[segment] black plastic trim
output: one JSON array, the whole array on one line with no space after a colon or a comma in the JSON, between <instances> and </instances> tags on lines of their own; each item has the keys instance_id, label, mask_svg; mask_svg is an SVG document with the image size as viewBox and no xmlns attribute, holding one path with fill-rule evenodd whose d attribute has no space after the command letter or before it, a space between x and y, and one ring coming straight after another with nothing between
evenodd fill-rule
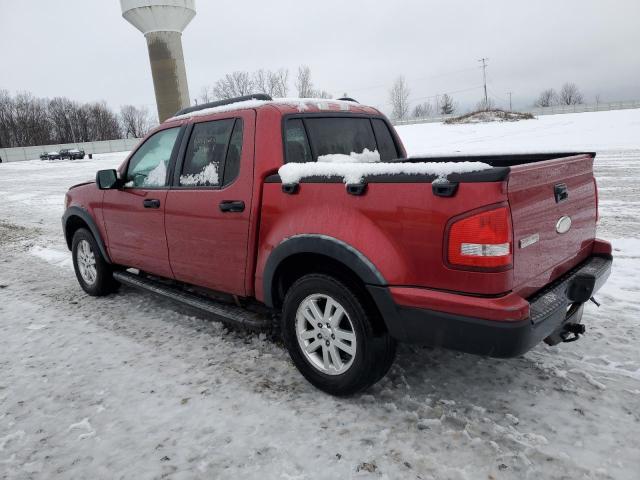
<instances>
[{"instance_id":1,"label":"black plastic trim","mask_svg":"<svg viewBox=\"0 0 640 480\"><path fill-rule=\"evenodd\" d=\"M447 182L432 182L432 192L435 196L444 197L450 197L454 196L457 191L459 183L454 182L450 182L446 181Z\"/></svg>"},{"instance_id":2,"label":"black plastic trim","mask_svg":"<svg viewBox=\"0 0 640 480\"><path fill-rule=\"evenodd\" d=\"M386 282L381 274L370 260L360 252L344 242L335 238L323 235L305 234L291 237L280 243L271 253L266 263L263 274L264 303L269 307L273 308L275 304L274 280L278 268L284 260L293 255L304 253L312 253L327 256L341 263L353 271L364 284L379 285L385 285Z\"/></svg>"},{"instance_id":3,"label":"black plastic trim","mask_svg":"<svg viewBox=\"0 0 640 480\"><path fill-rule=\"evenodd\" d=\"M174 117L201 110L211 108L228 105L240 102L251 100L258 100L269 101L273 100L271 96L263 93L257 93L218 101L205 103L204 104L188 107L178 111L174 115Z\"/></svg>"},{"instance_id":4,"label":"black plastic trim","mask_svg":"<svg viewBox=\"0 0 640 480\"><path fill-rule=\"evenodd\" d=\"M595 152L557 152L553 153L515 154L476 155L445 156L439 157L413 157L405 159L399 159L394 161L427 162L469 162L469 161L486 163L494 167L507 167L544 161L581 155L587 155L595 157Z\"/></svg>"},{"instance_id":5,"label":"black plastic trim","mask_svg":"<svg viewBox=\"0 0 640 480\"><path fill-rule=\"evenodd\" d=\"M62 217L62 221L63 231L68 248L71 250L72 244L72 238L67 238L67 223L69 219L75 216L80 218L88 226L98 245L101 254L105 261L110 264L112 263L98 229L91 215L85 210L79 207L71 206L65 212Z\"/></svg>"},{"instance_id":6,"label":"black plastic trim","mask_svg":"<svg viewBox=\"0 0 640 480\"><path fill-rule=\"evenodd\" d=\"M348 194L356 196L360 196L365 194L367 189L367 184L365 183L359 183L357 184L347 184L346 186L346 190Z\"/></svg>"},{"instance_id":7,"label":"black plastic trim","mask_svg":"<svg viewBox=\"0 0 640 480\"><path fill-rule=\"evenodd\" d=\"M450 183L476 183L497 182L504 181L508 176L510 172L510 167L494 167L494 168L473 172L451 174L446 177ZM431 183L439 177L435 175L387 174L389 175L370 175L364 176L364 183ZM301 179L299 183L343 183L343 178L339 176L311 176ZM265 178L265 183L282 183L278 174L273 174Z\"/></svg>"},{"instance_id":8,"label":"black plastic trim","mask_svg":"<svg viewBox=\"0 0 640 480\"><path fill-rule=\"evenodd\" d=\"M395 303L387 286L366 285L368 290L379 309L391 336L399 341L443 347L476 354L505 358L521 355L568 323L578 323L581 319L583 308L568 308L571 302L566 296L567 288L574 280L579 281L582 274L594 275L596 279L591 293L596 292L604 283L610 274L612 262L611 256L593 256L562 278L559 284L555 282L528 300L531 304L531 317L520 321L499 321L476 318L425 309L402 306Z\"/></svg>"}]
</instances>

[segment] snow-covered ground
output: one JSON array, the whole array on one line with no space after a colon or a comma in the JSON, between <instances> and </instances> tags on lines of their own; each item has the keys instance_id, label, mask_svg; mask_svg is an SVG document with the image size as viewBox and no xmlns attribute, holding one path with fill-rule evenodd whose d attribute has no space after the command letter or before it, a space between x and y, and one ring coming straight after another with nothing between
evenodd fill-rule
<instances>
[{"instance_id":1,"label":"snow-covered ground","mask_svg":"<svg viewBox=\"0 0 640 480\"><path fill-rule=\"evenodd\" d=\"M417 346L403 346L389 375L365 394L348 399L334 399L312 388L296 371L281 345L264 335L228 331L218 323L183 314L175 305L124 287L116 296L99 299L87 297L77 285L60 228L64 192L69 185L93 177L96 169L116 166L125 154L113 154L82 161L0 163L0 478L121 478L340 479L344 478L439 479L637 479L640 468L640 357L638 323L640 312L640 111L550 116L525 122L478 125L426 124L399 128L411 154L524 150L597 150L596 172L601 192L600 236L614 241L616 258L611 279L598 297L603 307L587 306L584 319L589 331L581 341L553 348L541 345L518 359L500 360Z\"/></svg>"}]
</instances>

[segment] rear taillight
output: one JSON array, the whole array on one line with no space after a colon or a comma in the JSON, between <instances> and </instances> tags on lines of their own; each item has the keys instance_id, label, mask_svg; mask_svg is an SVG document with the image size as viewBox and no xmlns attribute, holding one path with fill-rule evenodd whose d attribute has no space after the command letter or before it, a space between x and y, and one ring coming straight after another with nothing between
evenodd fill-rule
<instances>
[{"instance_id":1,"label":"rear taillight","mask_svg":"<svg viewBox=\"0 0 640 480\"><path fill-rule=\"evenodd\" d=\"M484 268L498 268L511 266L513 257L512 230L509 208L505 207L501 207L485 211L470 215L454 222L449 228L448 241L448 262L454 266L460 266Z\"/></svg>"}]
</instances>

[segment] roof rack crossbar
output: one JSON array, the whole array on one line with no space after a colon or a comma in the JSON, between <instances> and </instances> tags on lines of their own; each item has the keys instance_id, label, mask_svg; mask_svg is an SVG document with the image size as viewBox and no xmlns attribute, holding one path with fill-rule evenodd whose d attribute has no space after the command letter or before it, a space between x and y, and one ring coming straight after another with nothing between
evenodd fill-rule
<instances>
[{"instance_id":1,"label":"roof rack crossbar","mask_svg":"<svg viewBox=\"0 0 640 480\"><path fill-rule=\"evenodd\" d=\"M258 93L218 101L210 102L198 105L185 108L180 110L176 112L174 116L178 116L200 110L222 106L250 100L257 100L270 101L273 99L270 95L262 93Z\"/></svg>"}]
</instances>

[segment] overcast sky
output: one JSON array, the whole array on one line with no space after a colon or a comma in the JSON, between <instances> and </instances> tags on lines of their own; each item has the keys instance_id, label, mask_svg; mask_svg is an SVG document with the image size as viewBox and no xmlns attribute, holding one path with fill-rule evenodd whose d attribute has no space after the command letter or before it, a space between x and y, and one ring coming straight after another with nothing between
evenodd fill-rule
<instances>
[{"instance_id":1,"label":"overcast sky","mask_svg":"<svg viewBox=\"0 0 640 480\"><path fill-rule=\"evenodd\" d=\"M543 88L559 88L564 81L576 82L590 102L598 93L603 101L640 99L640 0L444 0L440 1L308 0L196 0L197 15L182 35L191 99L228 71L290 68L292 81L298 64L310 65L314 85L339 97L344 93L388 111L388 90L396 76L403 73L410 87L412 104L448 91L462 105L473 104L481 98L482 73L477 59L488 56L488 91L499 105L507 103L507 92L513 92L514 107L528 107ZM122 18L118 0L0 0L0 87L13 93L26 90L43 97L65 96L82 101L104 100L116 109L123 104L146 105L155 110L153 89L144 36Z\"/></svg>"}]
</instances>

